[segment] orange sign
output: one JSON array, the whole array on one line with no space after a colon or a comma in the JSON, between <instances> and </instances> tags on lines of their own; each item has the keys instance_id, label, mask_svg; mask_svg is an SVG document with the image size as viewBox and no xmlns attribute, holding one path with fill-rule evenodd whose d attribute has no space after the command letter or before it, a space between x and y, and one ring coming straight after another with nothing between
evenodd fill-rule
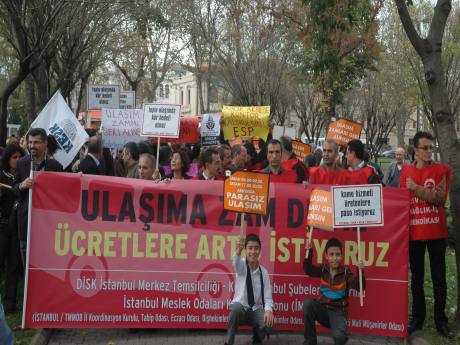
<instances>
[{"instance_id":1,"label":"orange sign","mask_svg":"<svg viewBox=\"0 0 460 345\"><path fill-rule=\"evenodd\" d=\"M307 226L321 229L326 230L333 231L332 220L332 192L318 189L313 189L311 193L310 198L308 209L307 220Z\"/></svg>"},{"instance_id":2,"label":"orange sign","mask_svg":"<svg viewBox=\"0 0 460 345\"><path fill-rule=\"evenodd\" d=\"M309 144L305 144L300 141L296 140L292 140L292 149L294 154L295 152L296 157L302 160L309 154L312 152L312 148Z\"/></svg>"},{"instance_id":3,"label":"orange sign","mask_svg":"<svg viewBox=\"0 0 460 345\"><path fill-rule=\"evenodd\" d=\"M269 193L269 174L255 172L237 171L225 180L224 187L224 209L237 212L260 214L266 214L267 212Z\"/></svg>"},{"instance_id":4,"label":"orange sign","mask_svg":"<svg viewBox=\"0 0 460 345\"><path fill-rule=\"evenodd\" d=\"M361 134L362 126L361 124L345 119L340 119L331 123L329 126L327 134L326 139L332 139L338 144L342 146L347 146L348 142L354 139L359 139Z\"/></svg>"}]
</instances>

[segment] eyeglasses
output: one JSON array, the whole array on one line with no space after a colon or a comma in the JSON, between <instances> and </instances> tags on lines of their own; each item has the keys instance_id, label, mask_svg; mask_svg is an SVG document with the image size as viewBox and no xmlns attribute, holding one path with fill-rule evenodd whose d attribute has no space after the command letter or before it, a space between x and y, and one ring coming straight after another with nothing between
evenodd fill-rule
<instances>
[{"instance_id":1,"label":"eyeglasses","mask_svg":"<svg viewBox=\"0 0 460 345\"><path fill-rule=\"evenodd\" d=\"M416 148L426 151L431 150L432 152L433 148L433 145L428 145L424 146L420 146Z\"/></svg>"}]
</instances>

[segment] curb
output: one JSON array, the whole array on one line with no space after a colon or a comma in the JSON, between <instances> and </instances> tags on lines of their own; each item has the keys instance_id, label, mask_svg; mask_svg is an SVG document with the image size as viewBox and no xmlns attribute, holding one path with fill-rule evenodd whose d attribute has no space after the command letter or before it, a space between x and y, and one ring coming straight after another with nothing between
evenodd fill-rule
<instances>
[{"instance_id":1,"label":"curb","mask_svg":"<svg viewBox=\"0 0 460 345\"><path fill-rule=\"evenodd\" d=\"M46 345L48 344L52 334L53 334L53 329L39 329L38 331L33 337L31 341L30 345Z\"/></svg>"}]
</instances>

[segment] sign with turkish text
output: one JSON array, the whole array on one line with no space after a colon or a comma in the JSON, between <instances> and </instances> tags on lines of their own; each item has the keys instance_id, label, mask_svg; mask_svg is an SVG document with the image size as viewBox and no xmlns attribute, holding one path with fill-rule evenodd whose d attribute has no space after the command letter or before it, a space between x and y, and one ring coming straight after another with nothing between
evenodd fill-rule
<instances>
[{"instance_id":1,"label":"sign with turkish text","mask_svg":"<svg viewBox=\"0 0 460 345\"><path fill-rule=\"evenodd\" d=\"M334 228L341 227L348 227L363 226L367 227L380 226L384 225L382 184L376 184L374 185L362 185L332 186L333 202L333 224Z\"/></svg>"},{"instance_id":2,"label":"sign with turkish text","mask_svg":"<svg viewBox=\"0 0 460 345\"><path fill-rule=\"evenodd\" d=\"M338 144L342 146L347 146L348 142L354 139L359 139L361 134L362 129L362 125L353 121L343 118L336 121L332 122L329 126L327 133L326 139L330 139L335 141Z\"/></svg>"},{"instance_id":3,"label":"sign with turkish text","mask_svg":"<svg viewBox=\"0 0 460 345\"><path fill-rule=\"evenodd\" d=\"M99 110L103 108L120 109L120 85L93 85L89 84L87 87L87 110Z\"/></svg>"},{"instance_id":4,"label":"sign with turkish text","mask_svg":"<svg viewBox=\"0 0 460 345\"><path fill-rule=\"evenodd\" d=\"M311 193L308 207L307 218L307 226L320 229L332 231L333 230L332 221L332 211L333 207L332 202L332 194L329 190L313 189Z\"/></svg>"},{"instance_id":5,"label":"sign with turkish text","mask_svg":"<svg viewBox=\"0 0 460 345\"><path fill-rule=\"evenodd\" d=\"M231 261L239 239L241 215L223 208L223 181L174 180L167 184L135 179L62 173L35 172L32 195L23 325L28 328L184 328L227 329L229 310L235 291L235 272ZM348 319L350 332L403 338L407 336L408 310L408 268L409 190L388 188L383 190L385 226L361 230L367 240L361 244L366 282L366 305L360 308L358 293L350 289ZM275 183L269 187L267 214L245 214L246 232L259 235L262 245L260 262L269 272L273 296L277 330L302 331L303 327L302 305L305 298L317 298L321 295L319 279L306 276L303 269L306 240L305 225L311 192L318 186ZM343 264L354 272L359 259L355 228L335 229L334 236L343 244ZM314 265L320 266L325 263L325 246L331 234L325 231L317 231L311 242Z\"/></svg>"},{"instance_id":6,"label":"sign with turkish text","mask_svg":"<svg viewBox=\"0 0 460 345\"><path fill-rule=\"evenodd\" d=\"M252 213L257 214L266 214L268 205L269 187L270 174L255 172L237 171L231 175L225 180L224 187L224 209L236 212Z\"/></svg>"},{"instance_id":7,"label":"sign with turkish text","mask_svg":"<svg viewBox=\"0 0 460 345\"><path fill-rule=\"evenodd\" d=\"M101 123L103 146L112 149L121 149L128 142L138 142L146 139L140 135L141 122L143 113L141 109L108 109L102 108L102 121Z\"/></svg>"},{"instance_id":8,"label":"sign with turkish text","mask_svg":"<svg viewBox=\"0 0 460 345\"><path fill-rule=\"evenodd\" d=\"M308 144L302 143L301 141L297 140L292 140L292 146L293 152L296 156L298 158L303 161L303 160L308 154L312 153L312 147Z\"/></svg>"},{"instance_id":9,"label":"sign with turkish text","mask_svg":"<svg viewBox=\"0 0 460 345\"><path fill-rule=\"evenodd\" d=\"M270 106L252 106L246 107L224 106L222 111L224 123L223 129L225 141L238 137L251 137L256 136L266 141L269 131L268 119L270 114Z\"/></svg>"},{"instance_id":10,"label":"sign with turkish text","mask_svg":"<svg viewBox=\"0 0 460 345\"><path fill-rule=\"evenodd\" d=\"M219 145L220 141L220 122L221 116L218 114L205 114L202 116L201 129L200 127L201 133L201 142L202 146L212 146Z\"/></svg>"},{"instance_id":11,"label":"sign with turkish text","mask_svg":"<svg viewBox=\"0 0 460 345\"><path fill-rule=\"evenodd\" d=\"M143 113L143 118L141 130L141 135L148 136L170 138L179 138L180 116L180 105L156 104L144 104Z\"/></svg>"},{"instance_id":12,"label":"sign with turkish text","mask_svg":"<svg viewBox=\"0 0 460 345\"><path fill-rule=\"evenodd\" d=\"M135 109L136 107L136 102L135 91L121 91L120 94L120 109Z\"/></svg>"}]
</instances>

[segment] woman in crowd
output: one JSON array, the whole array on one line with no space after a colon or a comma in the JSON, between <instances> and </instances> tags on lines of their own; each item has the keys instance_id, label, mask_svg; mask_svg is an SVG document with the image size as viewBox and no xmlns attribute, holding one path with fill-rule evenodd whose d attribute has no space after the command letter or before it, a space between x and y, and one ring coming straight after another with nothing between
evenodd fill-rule
<instances>
[{"instance_id":1,"label":"woman in crowd","mask_svg":"<svg viewBox=\"0 0 460 345\"><path fill-rule=\"evenodd\" d=\"M172 152L170 163L171 169L171 173L165 176L165 179L177 180L184 179L190 179L192 178L186 174L189 169L189 158L187 154L183 149L180 149Z\"/></svg>"},{"instance_id":2,"label":"woman in crowd","mask_svg":"<svg viewBox=\"0 0 460 345\"><path fill-rule=\"evenodd\" d=\"M25 155L24 150L16 143L12 143L6 147L3 153L0 170L0 260L1 274L6 273L5 290L3 295L5 311L7 313L11 313L16 311L17 294L17 287L20 275L20 258L19 243L17 227L15 221L15 195L13 191L9 186L12 186L16 175L16 167L18 159Z\"/></svg>"}]
</instances>

